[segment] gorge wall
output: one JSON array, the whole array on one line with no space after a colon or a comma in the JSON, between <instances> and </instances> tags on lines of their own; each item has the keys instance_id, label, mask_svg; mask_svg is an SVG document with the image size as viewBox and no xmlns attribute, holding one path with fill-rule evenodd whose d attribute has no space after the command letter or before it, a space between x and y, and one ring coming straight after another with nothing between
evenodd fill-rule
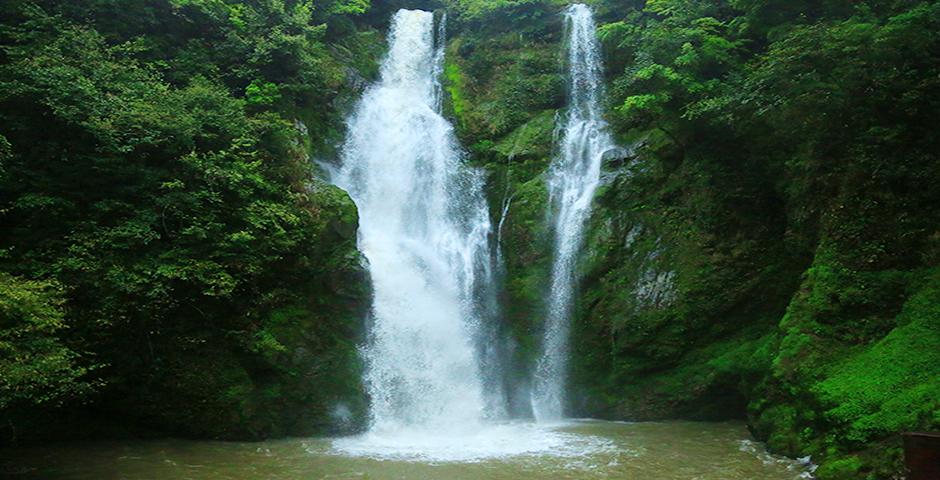
<instances>
[{"instance_id":1,"label":"gorge wall","mask_svg":"<svg viewBox=\"0 0 940 480\"><path fill-rule=\"evenodd\" d=\"M0 156L0 356L0 444L135 435L170 435L201 438L250 439L351 429L365 407L357 345L361 339L370 290L356 245L357 211L345 193L313 175L311 157L330 157L342 135L342 116L376 72L384 43L381 33L391 12L360 2L319 2L316 12L303 2L105 2L12 1L0 6L2 74Z\"/></svg>"},{"instance_id":2,"label":"gorge wall","mask_svg":"<svg viewBox=\"0 0 940 480\"><path fill-rule=\"evenodd\" d=\"M936 101L925 89L939 43L923 29L936 24L937 5L884 6L871 16L839 4L823 8L795 7L774 19L770 13L780 5L700 2L596 2L611 88L609 116L621 145L633 150L607 158L579 269L582 280L572 335L569 415L633 420L746 418L755 435L776 451L820 461L819 478L889 478L901 470L900 431L937 428L940 417L940 312L938 308L938 189L930 183L940 165L928 146L935 145ZM551 258L546 209L546 171L554 152L556 116L564 105L562 2L476 2L490 7L463 10L450 43L446 76L449 107L474 161L489 171L489 199L505 265L504 313L520 373L531 366L537 353ZM836 53L862 41L878 41L879 50L849 61ZM903 50L930 36L921 58L904 58ZM890 64L927 82L902 81L886 70ZM886 99L905 87L910 97L902 105ZM774 82L773 75L800 77L794 82Z\"/></svg>"},{"instance_id":3,"label":"gorge wall","mask_svg":"<svg viewBox=\"0 0 940 480\"><path fill-rule=\"evenodd\" d=\"M390 16L399 6L449 12L443 113L453 122L471 164L486 170L486 194L502 264L500 298L512 413L526 415L529 374L539 352L551 261L546 172L555 152L557 117L565 102L562 1L544 0L330 1L316 9L276 8L277 2L130 2L119 9L105 0L81 5L50 1L13 2L3 8L4 29L0 89L0 217L7 226L0 235L0 318L3 380L0 403L4 441L116 434L91 428L118 418L122 429L205 438L254 438L354 430L365 414L359 344L370 292L355 243L357 216L351 200L309 168L309 159L335 160L345 128L341 120L376 73ZM940 141L940 4L936 2L598 0L594 2L607 69L608 120L623 152L606 157L578 268L580 283L572 327L568 414L630 420L742 418L776 452L814 458L820 479L891 478L901 472L899 431L940 428ZM54 361L15 370L13 346ZM6 328L20 317L32 319L28 330Z\"/></svg>"}]
</instances>

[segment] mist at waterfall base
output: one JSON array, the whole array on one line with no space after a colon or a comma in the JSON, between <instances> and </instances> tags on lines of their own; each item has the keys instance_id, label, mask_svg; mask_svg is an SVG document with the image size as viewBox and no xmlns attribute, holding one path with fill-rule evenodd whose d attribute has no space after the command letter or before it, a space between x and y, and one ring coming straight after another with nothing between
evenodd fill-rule
<instances>
[{"instance_id":1,"label":"mist at waterfall base","mask_svg":"<svg viewBox=\"0 0 940 480\"><path fill-rule=\"evenodd\" d=\"M116 442L85 442L47 445L37 448L0 449L0 476L28 480L77 480L100 479L149 480L299 480L303 479L440 480L537 480L552 479L585 480L603 478L656 480L797 480L810 478L807 467L791 460L768 454L762 445L747 440L747 428L741 422L665 422L628 424L612 422L574 422L565 430L574 437L605 437L608 447L576 456L524 455L466 462L414 461L337 454L330 439L310 438L279 439L259 442L220 442L171 439Z\"/></svg>"}]
</instances>

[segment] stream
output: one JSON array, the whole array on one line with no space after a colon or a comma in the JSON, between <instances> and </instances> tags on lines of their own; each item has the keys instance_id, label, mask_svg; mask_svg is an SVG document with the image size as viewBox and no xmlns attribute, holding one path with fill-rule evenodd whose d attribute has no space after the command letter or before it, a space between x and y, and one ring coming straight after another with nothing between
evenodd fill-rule
<instances>
[{"instance_id":1,"label":"stream","mask_svg":"<svg viewBox=\"0 0 940 480\"><path fill-rule=\"evenodd\" d=\"M455 457L453 461L428 459L421 456L344 453L341 449L346 439L307 438L285 439L252 443L209 441L168 440L60 444L37 448L0 451L0 474L17 479L80 480L88 479L165 480L197 479L204 480L394 479L398 480L547 479L728 480L793 480L811 477L808 468L790 459L767 454L761 444L751 441L745 426L739 422L708 423L679 421L634 423L578 420L548 426L530 423L508 424L509 428L527 430L532 436L554 442L553 449L503 455L500 450L513 446L502 445L495 438L488 453L474 450L476 458Z\"/></svg>"}]
</instances>

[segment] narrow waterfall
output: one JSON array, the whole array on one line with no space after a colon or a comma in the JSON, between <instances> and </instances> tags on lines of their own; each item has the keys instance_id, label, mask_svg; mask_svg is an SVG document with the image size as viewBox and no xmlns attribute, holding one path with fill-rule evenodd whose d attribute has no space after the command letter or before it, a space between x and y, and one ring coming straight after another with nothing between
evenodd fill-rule
<instances>
[{"instance_id":1,"label":"narrow waterfall","mask_svg":"<svg viewBox=\"0 0 940 480\"><path fill-rule=\"evenodd\" d=\"M576 287L575 268L582 241L584 225L589 215L593 196L599 182L603 154L615 146L602 115L601 103L603 95L601 55L592 12L585 4L575 4L566 9L568 86L568 107L561 126L561 136L559 151L552 164L548 184L554 233L554 255L542 346L543 352L536 366L531 402L534 415L539 422L557 420L562 417L565 399L564 394L567 373L568 341L573 298Z\"/></svg>"},{"instance_id":2,"label":"narrow waterfall","mask_svg":"<svg viewBox=\"0 0 940 480\"><path fill-rule=\"evenodd\" d=\"M365 384L371 399L370 432L380 436L412 432L411 438L421 440L427 432L455 434L479 426L495 403L487 399L484 379L493 372L483 372L479 342L486 304L480 293L489 291L491 255L489 245L491 227L483 194L481 174L465 165L451 125L440 113L443 25L435 32L433 13L402 9L394 15L389 36L389 51L381 66L381 80L367 90L348 122L348 134L343 150L342 165L333 180L350 194L360 213L359 247L366 257L374 289L374 300L369 336L362 353L365 361ZM485 362L487 371L494 368L491 362Z\"/></svg>"}]
</instances>

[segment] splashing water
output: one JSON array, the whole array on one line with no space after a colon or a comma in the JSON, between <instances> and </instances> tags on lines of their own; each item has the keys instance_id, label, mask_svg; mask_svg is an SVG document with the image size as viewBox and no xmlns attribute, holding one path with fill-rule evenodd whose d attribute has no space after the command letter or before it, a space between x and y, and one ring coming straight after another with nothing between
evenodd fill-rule
<instances>
[{"instance_id":1,"label":"splashing water","mask_svg":"<svg viewBox=\"0 0 940 480\"><path fill-rule=\"evenodd\" d=\"M549 184L550 205L554 226L554 258L543 342L543 352L536 366L531 402L534 415L539 422L559 420L563 413L568 351L569 322L575 288L575 267L582 240L584 225L589 214L594 193L599 183L601 162L605 152L616 148L602 116L601 100L603 95L602 68L599 45L595 33L596 28L591 10L583 4L574 4L565 11L567 26L567 59L569 71L569 89L568 108L561 129L560 151L551 165Z\"/></svg>"},{"instance_id":2,"label":"splashing water","mask_svg":"<svg viewBox=\"0 0 940 480\"><path fill-rule=\"evenodd\" d=\"M170 439L64 443L58 442L41 446L0 449L0 472L21 480L86 480L92 478L118 478L130 480L175 480L183 478L214 480L291 480L304 479L363 480L535 480L556 479L579 480L617 479L667 480L794 480L811 479L813 465L769 455L762 445L747 441L748 431L742 423L659 422L634 424L583 421L571 423L562 433L575 439L560 449L532 455L451 462L386 459L376 461L370 456L336 454L330 440L318 438L268 440L261 442L223 442ZM479 452L479 444L463 452L465 458ZM600 439L604 442L599 449L596 441L583 442L576 439ZM530 424L534 428L547 426Z\"/></svg>"},{"instance_id":3,"label":"splashing water","mask_svg":"<svg viewBox=\"0 0 940 480\"><path fill-rule=\"evenodd\" d=\"M411 460L464 461L538 454L567 457L606 448L608 442L598 437L573 435L556 428L506 420L497 361L491 351L493 332L485 323L493 308L492 255L489 246L491 230L481 174L465 165L451 125L440 115L443 25L435 36L432 13L402 9L394 16L389 37L390 50L382 64L380 82L368 89L349 120L341 168L334 176L334 183L348 191L360 211L359 247L367 259L375 293L369 339L362 351L366 366L364 381L371 399L369 431L361 435L333 440L332 451L342 455Z\"/></svg>"},{"instance_id":4,"label":"splashing water","mask_svg":"<svg viewBox=\"0 0 940 480\"><path fill-rule=\"evenodd\" d=\"M505 411L499 386L499 366L487 346L490 335L483 320L492 312L492 259L489 245L491 229L481 173L465 166L451 126L440 114L444 24L435 33L432 13L402 9L394 16L389 37L390 50L382 64L380 82L368 89L349 120L341 170L334 175L334 182L349 193L360 211L359 247L367 259L375 294L369 340L361 352L366 364L364 381L371 400L369 432L333 442L337 451L353 455L454 460L557 448L560 442L542 432L521 435L529 441L519 441L520 428L512 424L493 424Z\"/></svg>"},{"instance_id":5,"label":"splashing water","mask_svg":"<svg viewBox=\"0 0 940 480\"><path fill-rule=\"evenodd\" d=\"M483 387L472 336L481 327L473 292L488 274L490 226L479 173L465 167L450 124L439 113L440 84L437 79L444 53L435 47L434 18L430 12L403 10L394 15L390 37L390 50L381 68L381 81L367 91L348 123L348 137L344 146L343 165L334 182L350 193L360 212L359 247L367 258L374 289L373 320L369 341L363 352L366 363L365 383L371 398L371 431L396 432L406 428L458 429L478 424L486 414Z\"/></svg>"}]
</instances>

